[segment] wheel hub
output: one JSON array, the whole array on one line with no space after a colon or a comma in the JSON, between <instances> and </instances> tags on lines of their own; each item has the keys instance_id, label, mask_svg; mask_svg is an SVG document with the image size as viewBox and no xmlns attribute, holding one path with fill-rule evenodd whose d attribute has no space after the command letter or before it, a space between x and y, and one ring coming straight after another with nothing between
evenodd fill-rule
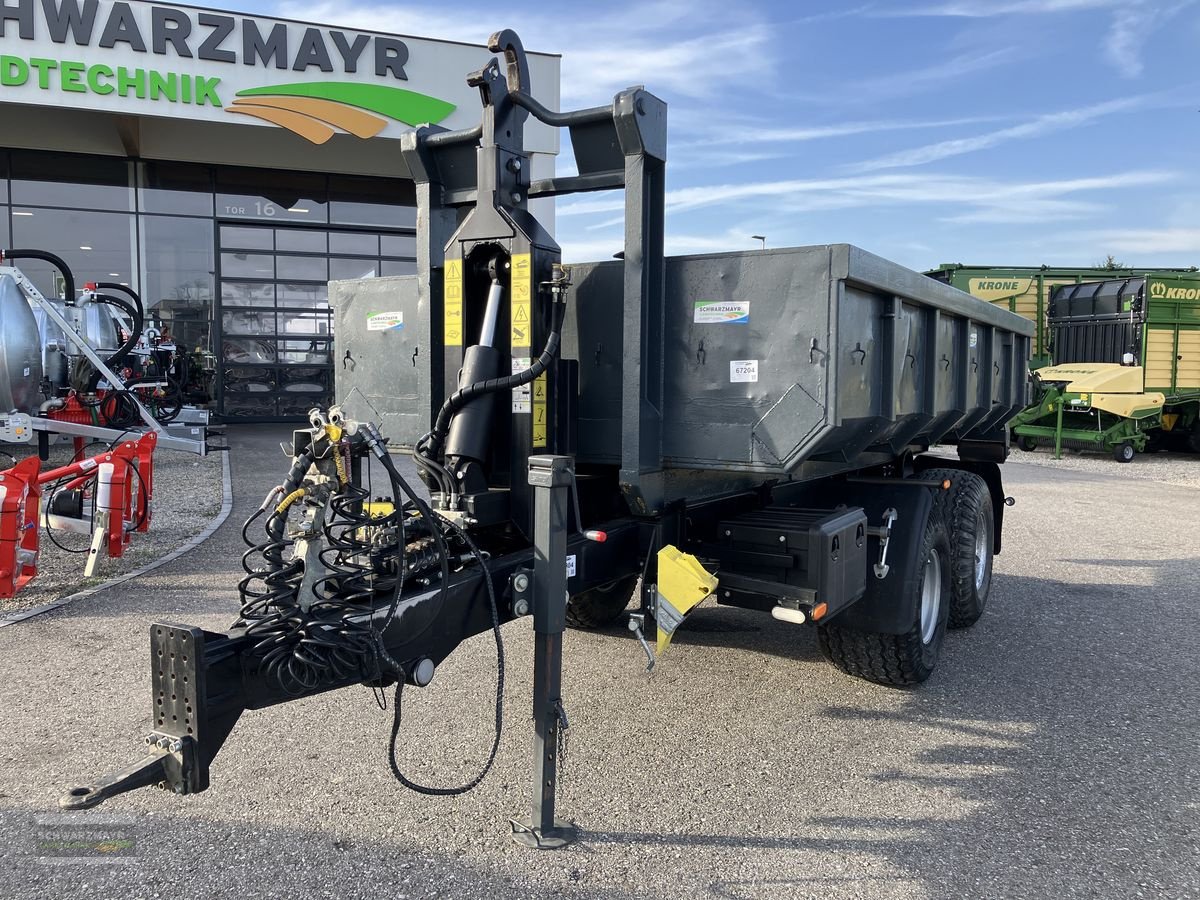
<instances>
[{"instance_id":1,"label":"wheel hub","mask_svg":"<svg viewBox=\"0 0 1200 900\"><path fill-rule=\"evenodd\" d=\"M922 577L920 609L920 625L922 642L927 645L931 643L936 633L942 599L942 561L937 551L931 552L926 561Z\"/></svg>"},{"instance_id":2,"label":"wheel hub","mask_svg":"<svg viewBox=\"0 0 1200 900\"><path fill-rule=\"evenodd\" d=\"M976 536L974 558L975 587L978 592L983 589L986 580L991 553L990 521L981 513L977 516L976 527Z\"/></svg>"}]
</instances>

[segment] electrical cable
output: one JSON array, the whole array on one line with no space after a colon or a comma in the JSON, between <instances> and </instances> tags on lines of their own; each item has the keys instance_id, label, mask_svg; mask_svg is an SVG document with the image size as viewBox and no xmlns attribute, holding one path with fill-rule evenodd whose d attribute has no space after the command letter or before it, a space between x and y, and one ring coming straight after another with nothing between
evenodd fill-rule
<instances>
[{"instance_id":1,"label":"electrical cable","mask_svg":"<svg viewBox=\"0 0 1200 900\"><path fill-rule=\"evenodd\" d=\"M405 776L399 767L396 757L396 749L402 718L402 696L404 680L397 681L393 702L393 720L388 747L388 763L394 777L404 786L418 793L430 796L455 796L467 793L482 783L494 764L501 738L503 726L503 693L505 681L505 660L502 636L500 632L499 610L489 567L482 553L464 530L448 519L441 519L463 540L478 563L488 595L494 636L497 652L497 669L496 702L493 740L488 758L479 772L468 782L456 787L432 787L415 782Z\"/></svg>"},{"instance_id":2,"label":"electrical cable","mask_svg":"<svg viewBox=\"0 0 1200 900\"><path fill-rule=\"evenodd\" d=\"M243 607L237 623L253 641L259 671L288 694L299 695L345 680L378 681L391 674L397 682L388 748L389 768L400 783L422 794L444 796L462 794L479 785L494 766L502 733L505 660L498 602L487 557L459 524L435 514L397 469L375 425L361 425L357 447L365 447L383 467L392 488L392 509L380 517L372 512L372 466L368 457L365 489L349 477L344 457L355 449L350 438L331 443L331 452L314 457L315 447L296 457L285 483L273 489L243 525L242 535L248 549L241 559L246 575L239 584ZM475 776L458 787L432 787L414 782L402 773L395 755L402 718L402 694L406 676L404 665L388 653L386 637L396 618L408 573L440 573L439 603L448 598L452 544L465 546L485 584L497 654L497 677L494 734L486 762ZM316 557L324 568L302 600L300 593L311 557L296 546L300 540L324 539ZM303 503L311 506L304 530L288 528L289 511ZM265 515L266 542L255 543L250 530ZM305 480L314 462L320 462L319 472L335 482ZM375 693L376 703L386 709L386 694ZM376 601L387 592L391 596L386 608ZM292 559L283 558L290 547Z\"/></svg>"}]
</instances>

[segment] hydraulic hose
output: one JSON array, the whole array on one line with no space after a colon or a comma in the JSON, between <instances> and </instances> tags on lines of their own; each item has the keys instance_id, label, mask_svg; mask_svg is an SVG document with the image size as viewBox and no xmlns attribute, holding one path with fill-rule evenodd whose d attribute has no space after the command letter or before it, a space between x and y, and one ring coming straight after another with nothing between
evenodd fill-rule
<instances>
[{"instance_id":1,"label":"hydraulic hose","mask_svg":"<svg viewBox=\"0 0 1200 900\"><path fill-rule=\"evenodd\" d=\"M562 322L565 314L565 305L559 303L555 308L553 325L542 353L530 366L521 373L477 382L459 389L446 399L437 416L433 429L418 442L418 451L436 457L447 434L453 415L473 400L485 394L509 390L529 384L546 371L557 355L560 347Z\"/></svg>"},{"instance_id":2,"label":"hydraulic hose","mask_svg":"<svg viewBox=\"0 0 1200 900\"><path fill-rule=\"evenodd\" d=\"M131 299L138 312L137 319L144 322L145 313L145 309L139 294L128 286L119 283L105 282L95 282L96 289L110 291L117 291L128 295Z\"/></svg>"},{"instance_id":3,"label":"hydraulic hose","mask_svg":"<svg viewBox=\"0 0 1200 900\"><path fill-rule=\"evenodd\" d=\"M132 320L132 329L125 343L105 360L105 365L111 368L123 361L136 346L141 337L144 324L144 320L140 305L135 308L132 304L119 298L104 294L94 294L95 301L119 309L129 315Z\"/></svg>"},{"instance_id":4,"label":"hydraulic hose","mask_svg":"<svg viewBox=\"0 0 1200 900\"><path fill-rule=\"evenodd\" d=\"M33 249L8 249L0 253L0 259L38 259L49 263L58 269L63 278L65 299L69 302L74 302L75 296L75 282L73 274L66 262L60 257L52 253Z\"/></svg>"}]
</instances>

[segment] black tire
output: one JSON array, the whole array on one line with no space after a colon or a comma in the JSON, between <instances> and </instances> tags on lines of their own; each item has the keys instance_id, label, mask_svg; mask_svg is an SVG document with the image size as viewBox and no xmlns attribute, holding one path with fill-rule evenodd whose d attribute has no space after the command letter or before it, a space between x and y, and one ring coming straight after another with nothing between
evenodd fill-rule
<instances>
[{"instance_id":1,"label":"black tire","mask_svg":"<svg viewBox=\"0 0 1200 900\"><path fill-rule=\"evenodd\" d=\"M1185 440L1189 450L1196 453L1200 453L1200 419L1198 419L1188 434Z\"/></svg>"},{"instance_id":2,"label":"black tire","mask_svg":"<svg viewBox=\"0 0 1200 900\"><path fill-rule=\"evenodd\" d=\"M825 656L847 674L889 686L908 686L924 682L934 670L945 634L951 588L950 544L940 515L933 511L929 516L920 545L918 565L922 574L913 580L912 597L904 598L913 606L913 624L904 634L868 632L831 623L818 628L819 643ZM928 632L922 625L922 596L927 584L938 592L936 606L930 614ZM936 569L930 569L936 559Z\"/></svg>"},{"instance_id":3,"label":"black tire","mask_svg":"<svg viewBox=\"0 0 1200 900\"><path fill-rule=\"evenodd\" d=\"M1038 442L1036 438L1028 436L1019 436L1017 443L1020 450L1027 452L1033 452L1038 447Z\"/></svg>"},{"instance_id":4,"label":"black tire","mask_svg":"<svg viewBox=\"0 0 1200 900\"><path fill-rule=\"evenodd\" d=\"M603 627L615 621L628 606L638 580L637 576L628 576L570 597L566 609L566 621L569 626L577 628L592 629Z\"/></svg>"},{"instance_id":5,"label":"black tire","mask_svg":"<svg viewBox=\"0 0 1200 900\"><path fill-rule=\"evenodd\" d=\"M991 495L986 481L975 473L952 469L930 469L921 474L926 479L949 479L952 487L939 493L936 509L946 527L951 549L952 590L947 627L954 629L969 627L979 620L985 609L992 581L995 520Z\"/></svg>"},{"instance_id":6,"label":"black tire","mask_svg":"<svg viewBox=\"0 0 1200 900\"><path fill-rule=\"evenodd\" d=\"M1128 463L1132 462L1136 455L1136 451L1132 442L1127 441L1116 446L1113 451L1113 456L1116 461L1120 463Z\"/></svg>"}]
</instances>

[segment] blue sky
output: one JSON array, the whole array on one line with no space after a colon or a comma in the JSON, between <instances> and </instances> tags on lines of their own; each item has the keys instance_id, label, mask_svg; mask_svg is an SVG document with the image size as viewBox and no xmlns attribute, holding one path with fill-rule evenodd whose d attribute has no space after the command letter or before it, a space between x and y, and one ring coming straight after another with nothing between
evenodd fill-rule
<instances>
[{"instance_id":1,"label":"blue sky","mask_svg":"<svg viewBox=\"0 0 1200 900\"><path fill-rule=\"evenodd\" d=\"M219 3L242 10L412 35L481 42L500 27L514 27L529 49L563 54L563 107L604 104L621 88L640 82L669 103L667 247L672 254L757 247L749 235L764 234L770 247L846 241L918 269L946 262L986 264L1093 264L1110 253L1134 265L1200 265L1200 74L1193 70L1200 39L1200 0L934 0L907 2L680 2L518 4L505 20L491 3L288 0ZM619 201L603 193L559 201L557 231L566 259L605 258L621 246ZM559 171L570 171L569 154L563 154Z\"/></svg>"}]
</instances>

